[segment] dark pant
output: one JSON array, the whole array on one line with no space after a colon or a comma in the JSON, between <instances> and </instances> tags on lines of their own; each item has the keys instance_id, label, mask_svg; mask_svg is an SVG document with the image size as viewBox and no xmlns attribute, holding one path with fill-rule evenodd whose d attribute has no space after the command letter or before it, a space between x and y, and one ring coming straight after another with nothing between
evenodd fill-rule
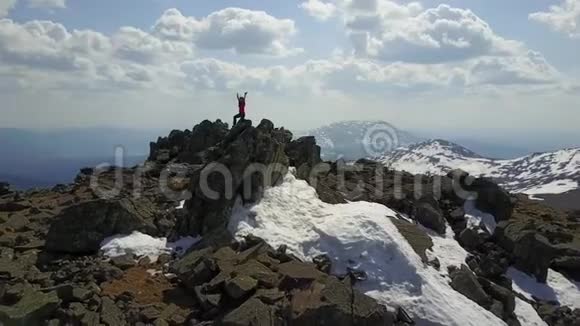
<instances>
[{"instance_id":1,"label":"dark pant","mask_svg":"<svg viewBox=\"0 0 580 326\"><path fill-rule=\"evenodd\" d=\"M233 124L234 126L237 124L237 120L239 117L240 121L245 119L245 113L238 113L238 114L234 116Z\"/></svg>"}]
</instances>

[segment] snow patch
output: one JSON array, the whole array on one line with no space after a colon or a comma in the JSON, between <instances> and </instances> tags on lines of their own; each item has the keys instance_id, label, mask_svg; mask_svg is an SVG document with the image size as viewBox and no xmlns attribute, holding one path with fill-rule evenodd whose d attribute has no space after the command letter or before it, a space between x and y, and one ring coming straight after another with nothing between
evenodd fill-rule
<instances>
[{"instance_id":1,"label":"snow patch","mask_svg":"<svg viewBox=\"0 0 580 326\"><path fill-rule=\"evenodd\" d=\"M550 194L560 194L565 193L569 191L577 189L579 187L578 182L570 179L565 179L561 180L556 180L552 182L542 185L537 186L522 190L521 192L529 195Z\"/></svg>"},{"instance_id":2,"label":"snow patch","mask_svg":"<svg viewBox=\"0 0 580 326\"><path fill-rule=\"evenodd\" d=\"M518 320L522 326L548 326L539 316L533 306L527 302L517 297L516 298L516 304L514 312Z\"/></svg>"},{"instance_id":3,"label":"snow patch","mask_svg":"<svg viewBox=\"0 0 580 326\"><path fill-rule=\"evenodd\" d=\"M414 317L418 325L455 325L459 326L506 325L503 321L454 290L450 287L448 278L439 274L434 268L425 265L390 220L396 216L396 212L380 204L361 202L333 205L325 203L318 199L316 191L304 181L297 179L289 172L280 186L267 189L261 202L252 206L243 206L240 199L235 205L229 225L230 232L237 237L252 234L262 238L272 246L287 245L289 252L306 261L319 254L327 254L333 260L333 273L345 273L347 267L365 270L369 279L358 284L359 289L379 302L391 307L403 306ZM445 246L450 244L439 238L435 250L437 256L446 257ZM443 259L444 264L456 264L450 260Z\"/></svg>"},{"instance_id":4,"label":"snow patch","mask_svg":"<svg viewBox=\"0 0 580 326\"><path fill-rule=\"evenodd\" d=\"M454 238L454 232L448 225L447 227L445 236L440 236L435 232L426 228L422 227L432 239L433 243L432 250L428 250L426 253L430 260L437 258L441 264L440 271L443 275L448 275L448 266L454 266L459 267L466 262L465 261L469 254Z\"/></svg>"},{"instance_id":5,"label":"snow patch","mask_svg":"<svg viewBox=\"0 0 580 326\"><path fill-rule=\"evenodd\" d=\"M106 257L116 257L128 254L132 254L138 257L149 257L154 263L160 255L175 253L180 256L192 246L201 240L200 236L195 238L190 236L182 238L175 242L167 242L167 238L158 238L136 231L129 235L118 235L107 238L101 242L101 250Z\"/></svg>"},{"instance_id":6,"label":"snow patch","mask_svg":"<svg viewBox=\"0 0 580 326\"><path fill-rule=\"evenodd\" d=\"M543 300L557 301L562 305L571 307L573 309L580 308L580 283L569 280L563 274L551 269L548 272L548 276L546 284L538 283L535 278L524 273L512 267L507 271L507 276L513 280L513 289L527 298L533 300L532 295Z\"/></svg>"},{"instance_id":7,"label":"snow patch","mask_svg":"<svg viewBox=\"0 0 580 326\"><path fill-rule=\"evenodd\" d=\"M180 210L178 209L183 209L185 204L185 200L182 200L176 208L176 209Z\"/></svg>"},{"instance_id":8,"label":"snow patch","mask_svg":"<svg viewBox=\"0 0 580 326\"><path fill-rule=\"evenodd\" d=\"M497 225L497 223L494 216L490 214L483 212L479 210L475 207L475 200L467 200L464 205L465 217L468 223L467 227L477 229L482 223L488 231L493 234Z\"/></svg>"}]
</instances>

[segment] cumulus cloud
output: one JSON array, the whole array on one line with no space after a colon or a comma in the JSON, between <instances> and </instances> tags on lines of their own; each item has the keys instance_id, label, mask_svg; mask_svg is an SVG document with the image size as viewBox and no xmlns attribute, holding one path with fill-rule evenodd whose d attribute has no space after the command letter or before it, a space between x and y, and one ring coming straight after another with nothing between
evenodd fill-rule
<instances>
[{"instance_id":1,"label":"cumulus cloud","mask_svg":"<svg viewBox=\"0 0 580 326\"><path fill-rule=\"evenodd\" d=\"M308 13L308 14L322 21L325 21L334 16L336 12L337 8L333 3L329 2L324 2L320 0L309 0L302 3L298 6Z\"/></svg>"},{"instance_id":2,"label":"cumulus cloud","mask_svg":"<svg viewBox=\"0 0 580 326\"><path fill-rule=\"evenodd\" d=\"M182 61L192 55L193 51L190 45L182 42L170 41L160 39L146 32L134 27L122 27L112 38L112 42L116 56L119 58L144 64L152 64L158 62L168 62Z\"/></svg>"},{"instance_id":3,"label":"cumulus cloud","mask_svg":"<svg viewBox=\"0 0 580 326\"><path fill-rule=\"evenodd\" d=\"M184 16L178 9L169 9L158 19L152 29L154 34L165 39L191 42L197 47L205 49L224 50L233 50L241 54L266 54L278 56L284 56L294 54L302 50L290 47L290 40L297 32L294 21L287 19L280 19L272 16L262 11L256 11L238 8L226 8L199 19Z\"/></svg>"},{"instance_id":4,"label":"cumulus cloud","mask_svg":"<svg viewBox=\"0 0 580 326\"><path fill-rule=\"evenodd\" d=\"M66 8L66 0L27 0L28 4L29 7L34 8L44 8L51 9L62 8Z\"/></svg>"},{"instance_id":5,"label":"cumulus cloud","mask_svg":"<svg viewBox=\"0 0 580 326\"><path fill-rule=\"evenodd\" d=\"M336 15L341 17L344 23L345 31L351 42L355 55L390 62L402 61L411 63L432 64L451 62L459 62L485 56L501 56L524 55L528 50L523 43L504 38L494 32L490 25L469 9L456 8L445 4L432 8L424 8L419 2L397 2L389 0L335 0ZM303 8L310 2L303 2Z\"/></svg>"},{"instance_id":6,"label":"cumulus cloud","mask_svg":"<svg viewBox=\"0 0 580 326\"><path fill-rule=\"evenodd\" d=\"M499 39L483 21L469 11L442 6L426 10L416 3L405 5L368 0L345 4L355 13L344 18L350 33L358 32L367 36L356 53L338 52L329 60L312 60L293 65L253 66L200 57L196 48L213 49L233 49L239 52L281 53L272 48L275 39L295 33L293 22L285 28L273 26L272 22L256 23L256 17L268 21L263 15L243 10L246 19L241 19L238 10L224 10L199 20L184 16L175 9L168 10L148 32L134 27L123 27L109 35L90 30L69 30L61 24L49 21L32 21L20 23L7 19L0 19L0 74L24 87L65 88L79 88L118 91L125 89L149 89L179 91L203 90L228 91L244 88L271 94L294 92L302 94L316 94L332 91L348 94L362 92L377 94L398 90L415 91L449 88L460 90L480 87L509 87L553 85L559 83L562 78L541 54L525 49L519 42L510 47L512 41ZM240 45L235 42L243 32L254 33L253 49L230 47ZM418 23L414 30L404 29L412 20ZM411 49L435 59L427 60L427 56L414 53ZM225 40L232 40L235 45L226 45ZM375 7L380 9L381 16L376 16ZM208 40L211 35L222 40ZM400 60L386 60L398 56ZM292 49L284 45L285 52Z\"/></svg>"},{"instance_id":7,"label":"cumulus cloud","mask_svg":"<svg viewBox=\"0 0 580 326\"><path fill-rule=\"evenodd\" d=\"M521 50L524 46L518 42L507 40L495 34L487 23L469 10L454 8L447 5L441 5L435 8L424 10L416 3L401 5L389 2L383 2L381 10L371 13L360 13L348 14L346 24L350 36L357 54L364 55L390 61L402 61L424 63L435 63L466 60L472 58L490 55L509 55Z\"/></svg>"},{"instance_id":8,"label":"cumulus cloud","mask_svg":"<svg viewBox=\"0 0 580 326\"><path fill-rule=\"evenodd\" d=\"M17 0L0 0L0 18L8 15L9 11L15 6Z\"/></svg>"},{"instance_id":9,"label":"cumulus cloud","mask_svg":"<svg viewBox=\"0 0 580 326\"><path fill-rule=\"evenodd\" d=\"M566 0L560 5L554 5L550 7L549 11L545 12L537 12L529 15L530 20L545 24L555 31L567 34L569 37L576 38L580 38L580 0Z\"/></svg>"}]
</instances>

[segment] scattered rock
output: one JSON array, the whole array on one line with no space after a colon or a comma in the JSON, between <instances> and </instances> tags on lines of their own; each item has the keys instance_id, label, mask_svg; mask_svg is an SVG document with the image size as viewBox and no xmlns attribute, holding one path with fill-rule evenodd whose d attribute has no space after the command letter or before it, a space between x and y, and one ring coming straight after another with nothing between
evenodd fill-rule
<instances>
[{"instance_id":1,"label":"scattered rock","mask_svg":"<svg viewBox=\"0 0 580 326\"><path fill-rule=\"evenodd\" d=\"M451 280L452 280L450 284L456 291L462 294L488 310L492 303L491 299L486 293L483 289L477 278L471 270L466 266L462 264L461 268L454 271L450 274Z\"/></svg>"},{"instance_id":2,"label":"scattered rock","mask_svg":"<svg viewBox=\"0 0 580 326\"><path fill-rule=\"evenodd\" d=\"M482 244L485 240L477 229L470 228L466 228L459 234L458 239L459 243L465 248L469 250L473 250Z\"/></svg>"},{"instance_id":3,"label":"scattered rock","mask_svg":"<svg viewBox=\"0 0 580 326\"><path fill-rule=\"evenodd\" d=\"M18 325L38 325L45 321L53 312L58 306L60 302L55 292L46 293L38 292L26 286L19 301L11 306L4 306L0 305L0 323L7 326Z\"/></svg>"},{"instance_id":4,"label":"scattered rock","mask_svg":"<svg viewBox=\"0 0 580 326\"><path fill-rule=\"evenodd\" d=\"M258 285L258 281L248 276L238 276L226 282L225 286L225 290L229 297L235 300L241 299L249 295Z\"/></svg>"},{"instance_id":5,"label":"scattered rock","mask_svg":"<svg viewBox=\"0 0 580 326\"><path fill-rule=\"evenodd\" d=\"M440 234L445 234L446 226L446 222L435 198L430 197L426 197L419 200L416 204L416 210L414 216L420 224L437 232Z\"/></svg>"},{"instance_id":6,"label":"scattered rock","mask_svg":"<svg viewBox=\"0 0 580 326\"><path fill-rule=\"evenodd\" d=\"M120 269L125 270L136 265L136 262L134 257L130 254L125 254L125 255L114 257L110 260L113 265L120 268Z\"/></svg>"},{"instance_id":7,"label":"scattered rock","mask_svg":"<svg viewBox=\"0 0 580 326\"><path fill-rule=\"evenodd\" d=\"M291 300L292 318L290 323L296 325L336 325L340 326L357 325L392 325L395 317L392 313L388 312L384 306L380 305L370 298L360 293L351 287L346 286L333 277L326 277L311 284L302 290L297 290Z\"/></svg>"},{"instance_id":8,"label":"scattered rock","mask_svg":"<svg viewBox=\"0 0 580 326\"><path fill-rule=\"evenodd\" d=\"M515 266L521 270L535 276L539 282L546 282L548 269L555 255L555 250L547 238L536 232L535 225L531 220L525 223L506 221L498 223L494 236L497 240L497 243L507 251L512 253L515 259Z\"/></svg>"},{"instance_id":9,"label":"scattered rock","mask_svg":"<svg viewBox=\"0 0 580 326\"><path fill-rule=\"evenodd\" d=\"M295 261L292 261L287 263L281 264L278 269L278 272L281 276L280 288L283 289L296 288L300 288L306 286L323 275L320 271L318 271L314 265L310 264L303 263Z\"/></svg>"},{"instance_id":10,"label":"scattered rock","mask_svg":"<svg viewBox=\"0 0 580 326\"><path fill-rule=\"evenodd\" d=\"M244 303L236 309L229 313L222 319L220 324L227 326L268 326L283 325L282 321L278 318L276 316L274 308L265 304L257 298L252 298Z\"/></svg>"},{"instance_id":11,"label":"scattered rock","mask_svg":"<svg viewBox=\"0 0 580 326\"><path fill-rule=\"evenodd\" d=\"M332 263L330 257L327 255L320 255L313 258L313 263L316 265L317 269L324 273L329 274L331 273L332 267Z\"/></svg>"},{"instance_id":12,"label":"scattered rock","mask_svg":"<svg viewBox=\"0 0 580 326\"><path fill-rule=\"evenodd\" d=\"M123 314L121 310L117 307L114 301L107 297L103 297L101 306L100 313L101 322L108 326L115 326L126 325L125 319Z\"/></svg>"}]
</instances>

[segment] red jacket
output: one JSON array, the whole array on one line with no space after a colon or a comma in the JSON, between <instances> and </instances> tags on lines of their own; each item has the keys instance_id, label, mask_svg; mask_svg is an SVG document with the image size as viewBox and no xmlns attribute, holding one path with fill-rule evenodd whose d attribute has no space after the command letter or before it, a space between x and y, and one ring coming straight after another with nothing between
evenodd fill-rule
<instances>
[{"instance_id":1,"label":"red jacket","mask_svg":"<svg viewBox=\"0 0 580 326\"><path fill-rule=\"evenodd\" d=\"M239 101L239 113L241 114L245 114L245 107L246 105L245 100L241 99Z\"/></svg>"}]
</instances>

